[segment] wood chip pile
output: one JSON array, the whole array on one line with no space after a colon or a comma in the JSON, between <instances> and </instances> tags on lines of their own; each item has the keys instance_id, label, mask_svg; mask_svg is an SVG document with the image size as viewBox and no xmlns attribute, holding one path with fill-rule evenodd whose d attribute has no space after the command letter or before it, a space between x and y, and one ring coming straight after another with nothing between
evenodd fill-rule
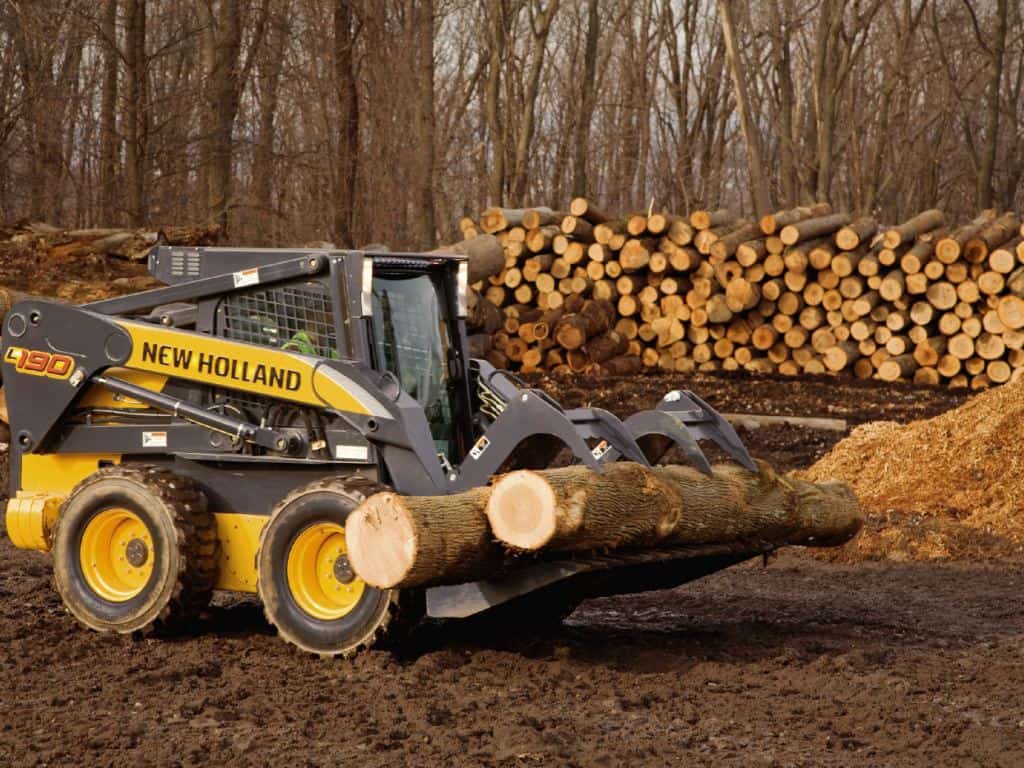
<instances>
[{"instance_id":1,"label":"wood chip pile","mask_svg":"<svg viewBox=\"0 0 1024 768\"><path fill-rule=\"evenodd\" d=\"M919 559L1003 551L1018 553L1024 550L1024 454L1019 447L1024 435L1024 381L1019 381L976 395L960 407L929 419L909 423L877 422L862 425L801 476L819 482L836 478L849 484L871 517L868 529L854 547L866 556L891 556L894 551Z\"/></svg>"}]
</instances>

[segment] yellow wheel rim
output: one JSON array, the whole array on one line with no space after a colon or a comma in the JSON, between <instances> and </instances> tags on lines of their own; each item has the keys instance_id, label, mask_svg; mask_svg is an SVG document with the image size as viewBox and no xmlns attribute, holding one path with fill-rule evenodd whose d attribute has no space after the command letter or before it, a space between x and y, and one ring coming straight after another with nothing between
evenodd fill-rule
<instances>
[{"instance_id":1,"label":"yellow wheel rim","mask_svg":"<svg viewBox=\"0 0 1024 768\"><path fill-rule=\"evenodd\" d=\"M325 621L337 620L349 614L359 602L365 590L365 583L353 573L347 559L344 526L325 522L312 525L301 532L292 544L287 560L287 577L289 590L299 607L310 616Z\"/></svg>"},{"instance_id":2,"label":"yellow wheel rim","mask_svg":"<svg viewBox=\"0 0 1024 768\"><path fill-rule=\"evenodd\" d=\"M89 521L84 530L79 548L81 570L88 585L99 597L112 602L126 602L141 593L147 584L152 574L155 556L151 534L143 521L133 512L118 508L111 508L100 512Z\"/></svg>"}]
</instances>

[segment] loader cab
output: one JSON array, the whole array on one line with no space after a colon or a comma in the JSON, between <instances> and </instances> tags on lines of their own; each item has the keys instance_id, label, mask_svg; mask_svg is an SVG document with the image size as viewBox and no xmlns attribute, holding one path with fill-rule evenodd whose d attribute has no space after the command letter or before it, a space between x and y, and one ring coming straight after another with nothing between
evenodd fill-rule
<instances>
[{"instance_id":1,"label":"loader cab","mask_svg":"<svg viewBox=\"0 0 1024 768\"><path fill-rule=\"evenodd\" d=\"M466 262L460 257L431 254L283 249L183 248L159 247L150 256L150 273L171 286L220 277L234 282L227 290L197 302L196 330L277 349L288 349L314 357L356 360L391 377L424 408L437 453L452 465L462 461L474 439L464 321ZM304 257L322 264L299 276L247 286L247 280L265 276L289 259L302 261ZM245 407L236 394L227 395L232 406Z\"/></svg>"},{"instance_id":2,"label":"loader cab","mask_svg":"<svg viewBox=\"0 0 1024 768\"><path fill-rule=\"evenodd\" d=\"M445 264L399 264L386 259L375 260L370 291L372 309L368 330L370 351L373 368L393 375L404 391L420 403L428 420L436 451L445 460L453 464L462 460L470 436L466 428L470 424L468 394L465 379L466 364L457 308L459 303L457 281L452 280L452 270Z\"/></svg>"}]
</instances>

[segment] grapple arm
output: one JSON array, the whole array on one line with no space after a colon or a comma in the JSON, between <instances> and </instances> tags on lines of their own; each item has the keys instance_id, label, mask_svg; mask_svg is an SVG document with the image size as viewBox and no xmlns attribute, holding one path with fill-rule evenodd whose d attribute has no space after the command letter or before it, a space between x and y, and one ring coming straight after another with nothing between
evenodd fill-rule
<instances>
[{"instance_id":1,"label":"grapple arm","mask_svg":"<svg viewBox=\"0 0 1024 768\"><path fill-rule=\"evenodd\" d=\"M656 463L673 445L677 445L688 459L705 474L711 474L711 466L698 445L697 440L706 439L713 441L731 458L742 466L756 472L756 465L733 427L722 416L703 400L689 391L674 390L665 395L655 410L640 412L629 417L625 423L643 449L649 461Z\"/></svg>"},{"instance_id":2,"label":"grapple arm","mask_svg":"<svg viewBox=\"0 0 1024 768\"><path fill-rule=\"evenodd\" d=\"M497 370L484 361L475 361L482 414L492 422L474 450L497 448L494 441L499 441L503 449L494 451L495 456L505 453L531 434L555 434L572 449L575 456L590 467L596 461L605 462L626 459L647 466L658 462L673 445L678 446L689 461L703 472L710 474L712 467L698 445L700 439L710 439L742 466L754 470L756 466L733 427L707 403L690 392L676 390L668 393L655 409L633 414L623 422L606 410L594 408L563 409L542 391L520 387L511 375ZM597 441L595 447L582 451L581 441ZM492 457L495 470L503 461ZM533 408L523 408L520 403L533 403Z\"/></svg>"}]
</instances>

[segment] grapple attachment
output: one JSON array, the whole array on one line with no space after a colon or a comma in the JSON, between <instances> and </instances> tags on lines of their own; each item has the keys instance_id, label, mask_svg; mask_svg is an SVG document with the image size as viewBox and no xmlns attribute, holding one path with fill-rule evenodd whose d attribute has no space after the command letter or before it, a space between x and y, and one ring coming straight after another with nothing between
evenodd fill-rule
<instances>
[{"instance_id":1,"label":"grapple attachment","mask_svg":"<svg viewBox=\"0 0 1024 768\"><path fill-rule=\"evenodd\" d=\"M532 435L548 435L556 437L569 448L578 460L598 471L600 464L625 458L647 467L656 463L674 446L678 446L689 462L706 474L711 474L711 465L697 443L703 439L712 440L731 458L746 468L756 472L756 466L733 427L707 403L689 391L676 390L666 394L655 409L634 414L623 421L608 411L596 408L580 408L565 410L540 390L520 388L514 378L482 361L474 361L478 368L478 392L481 402L480 412L491 421L487 434L489 440L500 440L502 450L494 452L500 456ZM497 465L485 468L493 472Z\"/></svg>"},{"instance_id":2,"label":"grapple attachment","mask_svg":"<svg viewBox=\"0 0 1024 768\"><path fill-rule=\"evenodd\" d=\"M703 400L689 391L674 390L665 395L655 410L638 412L626 419L625 424L651 464L657 463L673 445L677 445L692 464L706 474L711 474L711 466L698 445L698 440L707 439L717 444L730 458L751 471L756 471L756 465L733 427L722 416Z\"/></svg>"}]
</instances>

